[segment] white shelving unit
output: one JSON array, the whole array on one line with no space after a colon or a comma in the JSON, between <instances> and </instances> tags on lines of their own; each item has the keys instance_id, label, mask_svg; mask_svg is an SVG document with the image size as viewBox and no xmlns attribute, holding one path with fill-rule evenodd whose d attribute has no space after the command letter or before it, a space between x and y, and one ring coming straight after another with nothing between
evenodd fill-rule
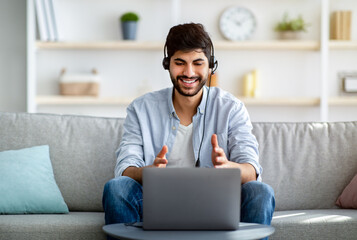
<instances>
[{"instance_id":1,"label":"white shelving unit","mask_svg":"<svg viewBox=\"0 0 357 240\"><path fill-rule=\"evenodd\" d=\"M27 104L26 102L28 112L36 112L37 107L36 98L36 70L35 72L36 66L36 49L35 44L36 34L36 30L35 23L36 25L35 16L35 12L34 7L33 0L27 0L27 43L27 82L26 90L27 96Z\"/></svg>"},{"instance_id":2,"label":"white shelving unit","mask_svg":"<svg viewBox=\"0 0 357 240\"><path fill-rule=\"evenodd\" d=\"M87 42L43 42L37 41L36 46L37 50L94 50L138 50L142 51L149 50L163 50L164 42L133 41ZM321 48L319 42L315 41L246 41L240 42L218 41L214 43L215 49L218 50L242 50L281 51L285 50L298 51L317 51ZM36 105L128 105L135 97L130 98L112 97L79 97L57 96L38 96L36 99ZM320 102L318 98L293 98L289 97L283 98L246 98L242 96L236 96L248 106L318 106Z\"/></svg>"},{"instance_id":3,"label":"white shelving unit","mask_svg":"<svg viewBox=\"0 0 357 240\"><path fill-rule=\"evenodd\" d=\"M328 71L329 48L328 42L329 40L329 0L321 0L321 28L320 26L321 34L320 39L321 47L320 60L321 64L320 71L321 78L320 82L320 121L327 121L329 113L328 102L328 76L327 69Z\"/></svg>"},{"instance_id":4,"label":"white shelving unit","mask_svg":"<svg viewBox=\"0 0 357 240\"><path fill-rule=\"evenodd\" d=\"M329 41L329 28L330 0L320 0L321 11L320 28L320 40L278 41L280 40L257 40L238 42L234 42L222 40L214 40L215 51L227 52L232 51L251 51L255 52L259 51L272 52L313 52L319 55L320 67L320 77L319 82L320 94L314 97L298 96L294 96L284 97L277 95L273 97L247 98L241 97L236 94L247 106L258 107L317 107L320 109L319 120L324 121L329 120L329 106L357 106L357 97L329 97L329 82L328 78L329 60L329 54L331 50L357 50L357 41ZM137 96L123 97L102 96L98 97L67 97L54 94L37 94L38 83L37 78L37 56L39 52L44 52L53 51L57 52L66 51L86 51L93 52L111 51L116 54L121 51L132 51L137 53L145 51L156 52L163 52L164 41L147 40L129 41L76 41L54 42L40 42L35 39L36 25L33 0L27 0L28 37L27 41L28 51L27 90L27 110L30 112L36 112L39 107L44 106L90 106L94 107L99 106L126 106ZM173 10L171 22L179 22L181 11L181 0L171 0L172 12Z\"/></svg>"}]
</instances>

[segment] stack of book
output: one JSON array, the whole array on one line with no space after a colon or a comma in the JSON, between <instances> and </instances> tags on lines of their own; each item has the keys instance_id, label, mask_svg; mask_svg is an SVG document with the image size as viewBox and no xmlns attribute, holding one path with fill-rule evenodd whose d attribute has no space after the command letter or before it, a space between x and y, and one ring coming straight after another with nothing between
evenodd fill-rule
<instances>
[{"instance_id":1,"label":"stack of book","mask_svg":"<svg viewBox=\"0 0 357 240\"><path fill-rule=\"evenodd\" d=\"M35 0L35 5L37 18L37 22L39 35L41 41L59 41L59 36L58 32L56 16L55 11L54 0Z\"/></svg>"},{"instance_id":2,"label":"stack of book","mask_svg":"<svg viewBox=\"0 0 357 240\"><path fill-rule=\"evenodd\" d=\"M331 24L331 39L336 40L351 40L351 24L352 12L350 11L336 11L332 13Z\"/></svg>"}]
</instances>

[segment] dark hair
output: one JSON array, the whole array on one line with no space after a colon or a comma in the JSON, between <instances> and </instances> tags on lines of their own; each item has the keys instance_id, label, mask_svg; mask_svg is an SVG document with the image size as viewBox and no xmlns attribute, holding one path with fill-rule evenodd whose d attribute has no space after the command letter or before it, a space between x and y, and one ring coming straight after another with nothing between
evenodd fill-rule
<instances>
[{"instance_id":1,"label":"dark hair","mask_svg":"<svg viewBox=\"0 0 357 240\"><path fill-rule=\"evenodd\" d=\"M171 28L167 36L165 45L167 53L168 60L174 55L176 51L187 51L195 49L202 49L208 60L210 59L211 54L212 43L210 38L208 34L205 30L203 24L191 23L177 25Z\"/></svg>"}]
</instances>

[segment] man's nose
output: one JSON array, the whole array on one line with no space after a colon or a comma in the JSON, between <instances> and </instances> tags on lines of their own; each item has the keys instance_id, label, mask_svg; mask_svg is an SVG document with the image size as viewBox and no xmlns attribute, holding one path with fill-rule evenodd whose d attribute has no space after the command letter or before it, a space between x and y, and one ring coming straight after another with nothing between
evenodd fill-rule
<instances>
[{"instance_id":1,"label":"man's nose","mask_svg":"<svg viewBox=\"0 0 357 240\"><path fill-rule=\"evenodd\" d=\"M192 65L191 64L187 64L184 69L184 70L183 74L187 76L187 77L191 77L195 75L194 69Z\"/></svg>"}]
</instances>

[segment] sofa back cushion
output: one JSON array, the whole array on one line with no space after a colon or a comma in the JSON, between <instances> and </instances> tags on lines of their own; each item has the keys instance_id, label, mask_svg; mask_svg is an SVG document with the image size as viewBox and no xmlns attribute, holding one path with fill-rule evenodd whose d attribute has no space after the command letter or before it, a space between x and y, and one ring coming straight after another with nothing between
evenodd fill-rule
<instances>
[{"instance_id":1,"label":"sofa back cushion","mask_svg":"<svg viewBox=\"0 0 357 240\"><path fill-rule=\"evenodd\" d=\"M274 188L276 197L276 210L281 210L324 209L335 208L335 202L338 197L357 172L357 146L355 142L357 139L357 122L340 122L336 123L253 123L253 131L259 143L260 157L260 162L263 167L262 180L269 184Z\"/></svg>"},{"instance_id":2,"label":"sofa back cushion","mask_svg":"<svg viewBox=\"0 0 357 240\"><path fill-rule=\"evenodd\" d=\"M338 123L253 123L253 131L259 143L260 161L263 167L263 181L269 184L274 188L276 196L276 210L309 209L315 209L334 208L336 200L357 172L357 148L355 143L357 135L357 122L342 122ZM110 179L114 177L114 168L116 160L115 152L119 145L123 131L122 126L124 119L120 118L111 118L65 115L48 114L0 113L0 151L18 149L41 145L49 145L52 164L55 178L66 203L71 211L103 211L101 201L104 184Z\"/></svg>"},{"instance_id":3,"label":"sofa back cushion","mask_svg":"<svg viewBox=\"0 0 357 240\"><path fill-rule=\"evenodd\" d=\"M102 211L102 206L101 202L104 185L108 180L114 177L114 166L116 161L115 152L119 145L122 134L122 127L123 119L117 118L107 118L80 116L45 114L9 113L0 113L0 151L24 148L41 145L49 145L50 157L52 164L55 178L59 188L70 211Z\"/></svg>"}]
</instances>

